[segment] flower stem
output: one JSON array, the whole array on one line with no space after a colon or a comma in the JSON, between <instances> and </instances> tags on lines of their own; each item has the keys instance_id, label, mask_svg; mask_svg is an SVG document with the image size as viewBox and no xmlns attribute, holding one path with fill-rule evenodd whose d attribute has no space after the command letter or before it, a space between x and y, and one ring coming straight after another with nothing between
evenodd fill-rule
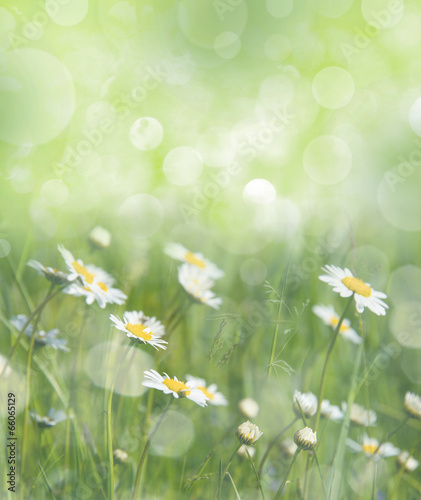
<instances>
[{"instance_id":1,"label":"flower stem","mask_svg":"<svg viewBox=\"0 0 421 500\"><path fill-rule=\"evenodd\" d=\"M263 469L263 467L269 455L271 450L281 436L299 419L299 417L295 417L290 423L280 430L278 434L275 437L269 444L262 458L259 468L258 473L259 477L261 477Z\"/></svg>"},{"instance_id":2,"label":"flower stem","mask_svg":"<svg viewBox=\"0 0 421 500\"><path fill-rule=\"evenodd\" d=\"M168 412L173 401L173 397L171 395L168 403L157 422L154 428L149 436L144 448L138 465L132 496L132 500L136 500L136 493L139 488L142 469L149 449L153 438L158 430L158 429L165 417Z\"/></svg>"},{"instance_id":3,"label":"flower stem","mask_svg":"<svg viewBox=\"0 0 421 500\"><path fill-rule=\"evenodd\" d=\"M291 461L287 471L284 479L274 498L274 500L278 500L282 493L286 484L288 477L293 465L295 462L297 457L301 450L300 448L297 448Z\"/></svg>"},{"instance_id":4,"label":"flower stem","mask_svg":"<svg viewBox=\"0 0 421 500\"><path fill-rule=\"evenodd\" d=\"M222 474L221 475L218 487L213 498L219 497L218 498L218 500L220 499L220 497L222 485L223 480L228 471L230 465L233 459L242 445L242 443L239 443L232 454L227 463Z\"/></svg>"},{"instance_id":5,"label":"flower stem","mask_svg":"<svg viewBox=\"0 0 421 500\"><path fill-rule=\"evenodd\" d=\"M249 460L253 471L255 475L261 493L262 499L263 500L265 500L265 498L259 475L258 474L256 469L252 458L249 453L247 449L247 447L245 447L245 450L247 454Z\"/></svg>"}]
</instances>

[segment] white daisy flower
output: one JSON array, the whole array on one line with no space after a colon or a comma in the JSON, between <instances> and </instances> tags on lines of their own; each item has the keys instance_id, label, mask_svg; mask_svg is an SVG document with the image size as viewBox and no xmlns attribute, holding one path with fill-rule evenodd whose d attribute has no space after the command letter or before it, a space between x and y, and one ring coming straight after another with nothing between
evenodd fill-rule
<instances>
[{"instance_id":1,"label":"white daisy flower","mask_svg":"<svg viewBox=\"0 0 421 500\"><path fill-rule=\"evenodd\" d=\"M59 329L52 329L47 332L43 330L35 331L35 344L39 346L50 346L57 350L61 350L66 352L70 352L70 350L66 345L68 340L64 339L60 339L56 338L59 333ZM10 319L10 323L19 331L24 327L28 319L26 315L20 314ZM33 331L33 327L29 324L25 329L24 334L30 338L32 337Z\"/></svg>"},{"instance_id":2,"label":"white daisy flower","mask_svg":"<svg viewBox=\"0 0 421 500\"><path fill-rule=\"evenodd\" d=\"M79 277L79 282L75 282L63 290L64 293L75 296L85 296L87 304L91 304L96 300L101 308L105 308L106 303L122 305L128 297L121 291L112 287L115 281L113 277L100 268L93 265L84 265L81 260L75 260L72 253L59 244L58 248L64 259L69 271L68 281L76 281Z\"/></svg>"},{"instance_id":3,"label":"white daisy flower","mask_svg":"<svg viewBox=\"0 0 421 500\"><path fill-rule=\"evenodd\" d=\"M421 419L421 396L411 392L407 391L404 398L404 407L410 416L414 418Z\"/></svg>"},{"instance_id":4,"label":"white daisy flower","mask_svg":"<svg viewBox=\"0 0 421 500\"><path fill-rule=\"evenodd\" d=\"M405 470L409 472L412 472L418 468L420 463L414 457L410 456L409 452L405 450L398 455L397 460L399 466L404 466Z\"/></svg>"},{"instance_id":5,"label":"white daisy flower","mask_svg":"<svg viewBox=\"0 0 421 500\"><path fill-rule=\"evenodd\" d=\"M333 405L332 406L328 400L323 400L321 406L321 415L326 418L335 422L337 422L343 420L344 416L343 412L341 410L338 406Z\"/></svg>"},{"instance_id":6,"label":"white daisy flower","mask_svg":"<svg viewBox=\"0 0 421 500\"><path fill-rule=\"evenodd\" d=\"M201 390L192 388L188 384L178 380L177 377L171 378L164 372L165 377L160 375L156 370L144 371L145 379L142 383L144 386L157 389L162 391L166 394L171 394L176 398L188 398L200 406L205 407L209 399Z\"/></svg>"},{"instance_id":7,"label":"white daisy flower","mask_svg":"<svg viewBox=\"0 0 421 500\"><path fill-rule=\"evenodd\" d=\"M29 413L32 419L41 427L52 427L68 418L66 414L63 410L56 410L52 407L49 411L47 416L41 416L34 411L30 411Z\"/></svg>"},{"instance_id":8,"label":"white daisy flower","mask_svg":"<svg viewBox=\"0 0 421 500\"><path fill-rule=\"evenodd\" d=\"M165 350L166 348L167 342L154 335L151 329L144 324L138 322L132 323L128 321L127 317L123 317L123 322L119 317L115 315L111 314L110 318L116 328L121 331L125 333L131 339L137 342L142 343L148 344L152 346L156 349L160 348Z\"/></svg>"},{"instance_id":9,"label":"white daisy flower","mask_svg":"<svg viewBox=\"0 0 421 500\"><path fill-rule=\"evenodd\" d=\"M401 450L389 442L382 443L379 448L379 442L376 438L371 438L365 433L361 444L347 437L346 443L353 452L360 452L364 453L368 457L373 457L373 460L377 461L381 459L393 456L397 456Z\"/></svg>"},{"instance_id":10,"label":"white daisy flower","mask_svg":"<svg viewBox=\"0 0 421 500\"><path fill-rule=\"evenodd\" d=\"M108 248L110 246L112 237L110 232L100 226L95 226L90 232L88 236L89 241L92 246L100 250Z\"/></svg>"},{"instance_id":11,"label":"white daisy flower","mask_svg":"<svg viewBox=\"0 0 421 500\"><path fill-rule=\"evenodd\" d=\"M213 279L218 279L223 277L225 273L221 270L213 263L207 259L200 253L193 253L187 249L182 245L178 243L168 243L164 250L165 253L174 259L178 260L191 265L195 267L199 270L204 273L208 276Z\"/></svg>"},{"instance_id":12,"label":"white daisy flower","mask_svg":"<svg viewBox=\"0 0 421 500\"><path fill-rule=\"evenodd\" d=\"M228 402L223 394L217 391L217 385L215 384L207 385L205 380L201 378L194 377L190 375L186 375L186 381L189 386L193 388L201 390L209 399L209 403L216 406L224 406L228 405Z\"/></svg>"},{"instance_id":13,"label":"white daisy flower","mask_svg":"<svg viewBox=\"0 0 421 500\"><path fill-rule=\"evenodd\" d=\"M313 313L321 319L325 324L329 326L334 330L335 330L339 322L340 318L338 314L334 310L333 306L317 305L312 307ZM356 344L360 344L362 341L362 339L355 330L351 328L351 324L350 320L345 318L342 323L339 332L342 337Z\"/></svg>"},{"instance_id":14,"label":"white daisy flower","mask_svg":"<svg viewBox=\"0 0 421 500\"><path fill-rule=\"evenodd\" d=\"M281 451L282 451L285 456L289 457L293 457L297 449L297 445L295 444L294 440L288 437L283 440L280 444Z\"/></svg>"},{"instance_id":15,"label":"white daisy flower","mask_svg":"<svg viewBox=\"0 0 421 500\"><path fill-rule=\"evenodd\" d=\"M301 416L300 407L303 413L306 418L310 418L316 414L318 405L318 401L316 396L312 392L302 393L299 391L295 390L293 397L293 409L297 416Z\"/></svg>"},{"instance_id":16,"label":"white daisy flower","mask_svg":"<svg viewBox=\"0 0 421 500\"><path fill-rule=\"evenodd\" d=\"M298 448L305 450L312 450L316 447L317 443L317 439L316 432L313 432L311 428L307 427L299 430L295 433L294 437L294 441Z\"/></svg>"},{"instance_id":17,"label":"white daisy flower","mask_svg":"<svg viewBox=\"0 0 421 500\"><path fill-rule=\"evenodd\" d=\"M150 317L145 315L142 311L126 311L123 315L123 319L127 320L128 323L135 324L140 324L150 329L152 334L156 337L160 338L164 336L166 332L165 327L161 322L154 317Z\"/></svg>"},{"instance_id":18,"label":"white daisy flower","mask_svg":"<svg viewBox=\"0 0 421 500\"><path fill-rule=\"evenodd\" d=\"M222 303L222 299L215 296L215 294L209 289L214 285L214 281L205 274L200 271L200 269L189 264L184 264L178 268L178 280L185 290L188 293L197 301L207 305L215 309L218 309Z\"/></svg>"},{"instance_id":19,"label":"white daisy flower","mask_svg":"<svg viewBox=\"0 0 421 500\"><path fill-rule=\"evenodd\" d=\"M34 269L42 276L52 283L56 285L60 285L64 284L68 282L68 274L58 270L52 267L47 267L42 264L38 261L31 259L25 264Z\"/></svg>"},{"instance_id":20,"label":"white daisy flower","mask_svg":"<svg viewBox=\"0 0 421 500\"><path fill-rule=\"evenodd\" d=\"M249 421L247 421L238 426L236 434L239 441L246 445L254 445L258 439L264 434L259 430L258 426L254 424Z\"/></svg>"},{"instance_id":21,"label":"white daisy flower","mask_svg":"<svg viewBox=\"0 0 421 500\"><path fill-rule=\"evenodd\" d=\"M376 425L377 417L376 413L372 410L367 410L362 406L355 403L351 405L350 418L351 422L357 425L367 427L372 427ZM344 402L343 401L341 405L344 415L347 409L347 404Z\"/></svg>"},{"instance_id":22,"label":"white daisy flower","mask_svg":"<svg viewBox=\"0 0 421 500\"><path fill-rule=\"evenodd\" d=\"M113 451L114 463L117 464L123 464L127 462L129 457L127 452L121 449L116 449Z\"/></svg>"},{"instance_id":23,"label":"white daisy flower","mask_svg":"<svg viewBox=\"0 0 421 500\"><path fill-rule=\"evenodd\" d=\"M347 268L343 269L337 266L328 265L321 269L325 271L329 274L319 276L320 280L327 283L333 287L333 291L339 293L341 297L349 297L353 295L358 313L363 313L365 306L377 315L381 316L386 314L386 310L389 306L381 300L387 298L386 294L374 290L369 283L364 282L358 278L354 277L351 271Z\"/></svg>"}]
</instances>

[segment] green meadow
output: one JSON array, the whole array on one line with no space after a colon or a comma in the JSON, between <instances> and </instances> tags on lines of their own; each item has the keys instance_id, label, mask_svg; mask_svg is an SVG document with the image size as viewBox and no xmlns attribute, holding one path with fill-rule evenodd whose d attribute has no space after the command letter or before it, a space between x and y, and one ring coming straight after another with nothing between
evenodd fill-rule
<instances>
[{"instance_id":1,"label":"green meadow","mask_svg":"<svg viewBox=\"0 0 421 500\"><path fill-rule=\"evenodd\" d=\"M39 500L232 500L413 500L421 498L421 171L420 5L416 1L390 0L202 0L61 0L4 2L0 8L0 499Z\"/></svg>"}]
</instances>

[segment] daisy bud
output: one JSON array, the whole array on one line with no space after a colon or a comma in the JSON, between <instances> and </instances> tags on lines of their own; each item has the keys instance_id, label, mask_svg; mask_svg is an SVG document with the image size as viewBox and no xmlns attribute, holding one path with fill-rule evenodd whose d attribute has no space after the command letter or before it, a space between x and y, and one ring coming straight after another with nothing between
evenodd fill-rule
<instances>
[{"instance_id":1,"label":"daisy bud","mask_svg":"<svg viewBox=\"0 0 421 500\"><path fill-rule=\"evenodd\" d=\"M123 464L127 462L128 458L128 453L123 450L119 449L115 449L113 453L114 459L114 463L117 464Z\"/></svg>"},{"instance_id":2,"label":"daisy bud","mask_svg":"<svg viewBox=\"0 0 421 500\"><path fill-rule=\"evenodd\" d=\"M105 249L109 247L111 243L111 233L107 230L99 226L97 226L91 230L88 237L90 244L98 249Z\"/></svg>"},{"instance_id":3,"label":"daisy bud","mask_svg":"<svg viewBox=\"0 0 421 500\"><path fill-rule=\"evenodd\" d=\"M405 395L404 402L404 407L407 412L410 416L414 418L421 419L421 397L414 393L408 391Z\"/></svg>"},{"instance_id":4,"label":"daisy bud","mask_svg":"<svg viewBox=\"0 0 421 500\"><path fill-rule=\"evenodd\" d=\"M316 433L311 430L308 426L304 428L299 430L295 433L294 438L295 443L300 449L305 450L313 450L317 444L317 440Z\"/></svg>"},{"instance_id":5,"label":"daisy bud","mask_svg":"<svg viewBox=\"0 0 421 500\"><path fill-rule=\"evenodd\" d=\"M297 446L291 438L285 438L280 444L280 446L281 450L286 457L293 457L297 449Z\"/></svg>"},{"instance_id":6,"label":"daisy bud","mask_svg":"<svg viewBox=\"0 0 421 500\"><path fill-rule=\"evenodd\" d=\"M316 414L318 405L318 401L316 396L312 392L302 393L296 390L293 396L293 407L294 411L297 416L301 416L300 408L306 418L310 418Z\"/></svg>"},{"instance_id":7,"label":"daisy bud","mask_svg":"<svg viewBox=\"0 0 421 500\"><path fill-rule=\"evenodd\" d=\"M241 400L238 404L239 409L242 414L247 418L254 418L258 415L259 411L259 406L257 402L253 399L251 398L246 398Z\"/></svg>"},{"instance_id":8,"label":"daisy bud","mask_svg":"<svg viewBox=\"0 0 421 500\"><path fill-rule=\"evenodd\" d=\"M419 461L418 461L411 456L410 456L408 451L402 451L397 457L397 461L399 465L400 466L404 466L405 470L409 472L411 472L418 468L419 464Z\"/></svg>"},{"instance_id":9,"label":"daisy bud","mask_svg":"<svg viewBox=\"0 0 421 500\"><path fill-rule=\"evenodd\" d=\"M263 434L256 425L248 421L246 421L239 426L236 433L237 437L239 441L246 445L253 445L261 436Z\"/></svg>"}]
</instances>

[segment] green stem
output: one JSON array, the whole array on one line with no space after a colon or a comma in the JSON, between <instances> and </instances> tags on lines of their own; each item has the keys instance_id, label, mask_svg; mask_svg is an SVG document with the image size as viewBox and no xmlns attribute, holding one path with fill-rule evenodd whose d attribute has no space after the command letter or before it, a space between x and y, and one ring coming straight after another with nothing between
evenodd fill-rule
<instances>
[{"instance_id":1,"label":"green stem","mask_svg":"<svg viewBox=\"0 0 421 500\"><path fill-rule=\"evenodd\" d=\"M219 497L218 498L218 500L220 499L220 497L222 485L223 480L228 471L230 465L233 459L236 455L239 449L242 445L242 443L239 443L235 449L233 453L229 459L220 478L220 483L219 481L218 487L213 498Z\"/></svg>"},{"instance_id":2,"label":"green stem","mask_svg":"<svg viewBox=\"0 0 421 500\"><path fill-rule=\"evenodd\" d=\"M334 331L334 333L327 352L323 368L321 380L319 389L318 398L318 404L314 427L314 432L316 432L319 424L321 412L321 408L324 392L327 369L330 357L332 352L342 324L346 314L353 300L354 296L353 294L349 299L345 308Z\"/></svg>"},{"instance_id":3,"label":"green stem","mask_svg":"<svg viewBox=\"0 0 421 500\"><path fill-rule=\"evenodd\" d=\"M261 477L263 469L263 467L269 455L271 450L281 436L291 427L292 427L299 418L300 417L295 417L290 423L280 430L280 431L275 437L269 444L262 458L259 468L258 473L259 477Z\"/></svg>"},{"instance_id":4,"label":"green stem","mask_svg":"<svg viewBox=\"0 0 421 500\"><path fill-rule=\"evenodd\" d=\"M292 459L287 471L284 479L274 498L274 500L278 500L280 497L285 487L288 477L293 465L295 462L297 457L301 450L300 448L297 448Z\"/></svg>"},{"instance_id":5,"label":"green stem","mask_svg":"<svg viewBox=\"0 0 421 500\"><path fill-rule=\"evenodd\" d=\"M246 446L245 445L245 450L247 454L249 460L254 473L261 493L262 499L265 500L265 498L259 475L260 474L258 474L253 461L248 451Z\"/></svg>"},{"instance_id":6,"label":"green stem","mask_svg":"<svg viewBox=\"0 0 421 500\"><path fill-rule=\"evenodd\" d=\"M120 372L124 360L133 345L129 344L121 357L114 375L112 379L109 391L107 409L107 433L108 455L109 463L108 486L108 496L109 500L114 500L114 481L113 458L112 433L112 403L114 388L117 377Z\"/></svg>"},{"instance_id":7,"label":"green stem","mask_svg":"<svg viewBox=\"0 0 421 500\"><path fill-rule=\"evenodd\" d=\"M282 301L279 302L277 320L275 329L272 342L271 352L268 371L268 377L270 377L275 356L275 352L276 348L277 340L278 333L280 321L280 317L282 306Z\"/></svg>"},{"instance_id":8,"label":"green stem","mask_svg":"<svg viewBox=\"0 0 421 500\"><path fill-rule=\"evenodd\" d=\"M170 394L170 398L167 405L161 415L150 435L147 441L143 450L142 455L139 462L135 479L135 483L133 489L132 500L135 500L137 492L139 488L142 469L149 449L153 438L158 430L159 427L164 419L170 408L174 398Z\"/></svg>"}]
</instances>

